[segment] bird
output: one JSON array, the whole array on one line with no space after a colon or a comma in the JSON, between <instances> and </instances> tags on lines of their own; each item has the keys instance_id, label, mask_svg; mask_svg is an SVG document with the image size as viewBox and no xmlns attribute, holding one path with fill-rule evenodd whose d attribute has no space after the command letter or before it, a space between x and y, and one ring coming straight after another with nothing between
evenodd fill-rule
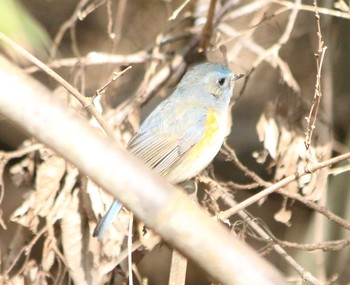
<instances>
[{"instance_id":1,"label":"bird","mask_svg":"<svg viewBox=\"0 0 350 285\"><path fill-rule=\"evenodd\" d=\"M193 66L184 75L171 95L157 106L144 121L127 145L127 150L154 171L168 180L171 184L177 184L188 180L194 177L207 167L218 153L227 134L229 104L233 95L235 81L243 77L243 74L236 74L222 64L206 62ZM122 208L122 203L115 199L108 211L98 223L92 235L101 241L109 227Z\"/></svg>"}]
</instances>

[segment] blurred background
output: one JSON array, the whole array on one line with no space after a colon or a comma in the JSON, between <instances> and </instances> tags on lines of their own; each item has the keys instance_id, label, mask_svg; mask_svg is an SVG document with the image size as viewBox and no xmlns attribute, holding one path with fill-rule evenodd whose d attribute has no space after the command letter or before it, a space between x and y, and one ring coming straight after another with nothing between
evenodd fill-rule
<instances>
[{"instance_id":1,"label":"blurred background","mask_svg":"<svg viewBox=\"0 0 350 285\"><path fill-rule=\"evenodd\" d=\"M227 145L203 175L219 183L221 190L215 189L199 178L198 203L213 216L230 207L224 195L240 203L268 185L304 169L310 163L316 163L349 151L350 89L350 13L348 1L317 1L320 21L315 17L314 1L232 0L223 1L143 0L50 1L46 0L1 0L0 5L0 31L45 63L86 96L97 96L95 102L118 141L125 145L148 113L172 91L187 68L192 65L204 61L226 63L234 72L247 74L245 79L237 82L234 97L237 101L232 109L232 125L227 140ZM1 280L13 284L128 284L128 268L122 256L125 252L129 218L129 212L124 210L101 245L90 237L94 227L113 199L44 146L30 147L37 143L10 123L6 118L0 117L0 146L2 151L11 152L21 148L30 150L22 155L15 155L1 163L0 228ZM350 284L350 252L347 246L325 248L325 242L350 238L347 230L314 211L304 203L280 194L273 194L246 209L271 237L298 244L299 248L285 244L287 253L325 284ZM283 190L323 207L346 220L350 219L349 175L345 163L315 172L289 184ZM158 237L139 223L134 222L134 242L139 245L133 255L135 266L133 270L135 284L168 284L172 248L160 242ZM303 284L302 277L273 250L267 242L256 236L242 217L236 215L223 222L233 232L252 246L284 273L289 284ZM97 124L65 89L1 41L0 53L51 90L59 98L96 126ZM189 263L186 284L213 284L211 279L193 265ZM114 74L129 66L133 67L117 80L112 80ZM318 243L319 249L310 251L301 245ZM314 130L306 119L315 120ZM317 73L322 87L317 91ZM232 159L232 148L240 162ZM72 216L79 220L78 224L72 224ZM75 182L67 187L68 178ZM320 90L322 96L314 96ZM107 87L96 93L108 83Z\"/></svg>"}]
</instances>

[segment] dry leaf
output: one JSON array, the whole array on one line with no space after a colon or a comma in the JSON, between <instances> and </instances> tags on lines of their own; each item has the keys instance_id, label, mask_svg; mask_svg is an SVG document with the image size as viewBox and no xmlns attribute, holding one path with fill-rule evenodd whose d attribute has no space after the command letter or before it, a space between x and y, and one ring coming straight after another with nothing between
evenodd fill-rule
<instances>
[{"instance_id":1,"label":"dry leaf","mask_svg":"<svg viewBox=\"0 0 350 285\"><path fill-rule=\"evenodd\" d=\"M61 185L61 181L66 170L66 161L52 153L51 151L43 149L39 151L44 161L38 168L35 183L36 189L30 192L26 195L25 200L22 204L11 216L11 221L15 222L29 228L32 232L38 232L39 216L43 217L52 216L54 205L56 202L56 197ZM49 219L52 225L55 221L54 219ZM77 175L76 171L74 178L75 179ZM58 209L62 209L59 206Z\"/></svg>"},{"instance_id":2,"label":"dry leaf","mask_svg":"<svg viewBox=\"0 0 350 285\"><path fill-rule=\"evenodd\" d=\"M274 159L276 159L277 155L276 150L277 150L278 140L279 130L278 132L278 127L275 121L270 115L265 112L261 116L258 122L256 127L259 139L259 140L264 142L264 148L269 152L270 156Z\"/></svg>"},{"instance_id":3,"label":"dry leaf","mask_svg":"<svg viewBox=\"0 0 350 285\"><path fill-rule=\"evenodd\" d=\"M292 216L292 211L290 210L288 210L284 207L282 207L276 214L275 212L274 219L277 221L285 224L289 226L290 226L290 220Z\"/></svg>"},{"instance_id":4,"label":"dry leaf","mask_svg":"<svg viewBox=\"0 0 350 285\"><path fill-rule=\"evenodd\" d=\"M56 256L54 249L56 246L56 239L52 230L50 231L49 229L48 234L44 242L42 253L42 257L41 264L42 267L45 272L50 272L51 269L54 264Z\"/></svg>"},{"instance_id":5,"label":"dry leaf","mask_svg":"<svg viewBox=\"0 0 350 285\"><path fill-rule=\"evenodd\" d=\"M10 220L23 226L28 228L33 232L37 232L38 230L38 226L40 221L39 218L33 209L34 205L36 205L36 198L35 191L31 191L30 193L27 193L25 200L21 205L19 208L17 208L15 212L11 215Z\"/></svg>"},{"instance_id":6,"label":"dry leaf","mask_svg":"<svg viewBox=\"0 0 350 285\"><path fill-rule=\"evenodd\" d=\"M19 163L17 163L10 167L9 172L10 170L10 174L11 180L14 184L14 185L18 187L24 184L26 184L26 182L31 181L32 175L28 170L30 168L30 164L33 164L32 159L27 156L28 157L23 158Z\"/></svg>"},{"instance_id":7,"label":"dry leaf","mask_svg":"<svg viewBox=\"0 0 350 285\"><path fill-rule=\"evenodd\" d=\"M93 257L89 250L89 239L92 238L87 230L86 224L82 221L82 217L79 211L79 207L78 188L73 193L69 205L63 215L61 224L62 232L62 242L63 250L69 270L71 276L75 283L76 284L99 284L96 269L94 266Z\"/></svg>"},{"instance_id":8,"label":"dry leaf","mask_svg":"<svg viewBox=\"0 0 350 285\"><path fill-rule=\"evenodd\" d=\"M78 169L67 163L66 168L66 173L62 187L54 201L54 204L46 217L47 221L49 224L53 224L59 219L61 219L67 207L69 207L69 202L72 194L71 193L75 185L76 185L79 173Z\"/></svg>"},{"instance_id":9,"label":"dry leaf","mask_svg":"<svg viewBox=\"0 0 350 285\"><path fill-rule=\"evenodd\" d=\"M278 181L297 172L303 173L309 162L314 163L330 156L331 148L331 135L329 126L320 119L317 121L311 147L307 150L305 146L305 132L307 127L305 117L309 109L309 105L302 101L300 97L296 96L289 98L295 104L291 104L286 98L278 100L276 104L270 102L267 106L265 112L261 117L257 125L257 129L260 139L264 141L264 147L269 153L275 164L275 171L274 180ZM326 188L327 182L327 170L326 168L304 176L290 183L283 188L286 190L293 193L301 192L308 200L319 200L322 196ZM293 213L283 205L281 209L274 217L276 221L288 224Z\"/></svg>"},{"instance_id":10,"label":"dry leaf","mask_svg":"<svg viewBox=\"0 0 350 285\"><path fill-rule=\"evenodd\" d=\"M36 184L36 193L35 191L36 199L36 210L39 215L44 217L48 215L53 207L54 201L58 191L60 188L60 184L66 169L66 162L64 159L52 154L40 165L37 172L35 184Z\"/></svg>"},{"instance_id":11,"label":"dry leaf","mask_svg":"<svg viewBox=\"0 0 350 285\"><path fill-rule=\"evenodd\" d=\"M8 271L9 267L11 267L13 263L17 261L18 254L19 254L22 249L26 246L27 242L26 237L27 239L24 228L20 227L18 227L13 235L13 237L7 249L7 254L3 260L2 268L2 272L4 272ZM2 284L1 281L0 284Z\"/></svg>"},{"instance_id":12,"label":"dry leaf","mask_svg":"<svg viewBox=\"0 0 350 285\"><path fill-rule=\"evenodd\" d=\"M317 122L311 147L308 151L305 146L305 138L306 122L304 118L308 110L309 105L299 99L299 97L295 96L296 104L291 104L287 106L285 102L278 102L277 105L269 103L264 114L261 117L257 125L258 137L264 141L264 147L275 161L275 181L278 181L298 171L302 173L309 162L316 163L329 157L331 149L331 137L329 125L320 119ZM311 174L303 176L297 181L292 182L285 187L288 191L296 193L300 191L305 197L311 200L319 200L325 190L327 179L327 169L322 169Z\"/></svg>"}]
</instances>

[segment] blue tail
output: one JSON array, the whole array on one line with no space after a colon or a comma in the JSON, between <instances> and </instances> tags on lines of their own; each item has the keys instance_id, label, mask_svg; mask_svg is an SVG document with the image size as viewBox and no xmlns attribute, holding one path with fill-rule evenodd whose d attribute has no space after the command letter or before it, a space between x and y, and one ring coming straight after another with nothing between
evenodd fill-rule
<instances>
[{"instance_id":1,"label":"blue tail","mask_svg":"<svg viewBox=\"0 0 350 285\"><path fill-rule=\"evenodd\" d=\"M123 205L118 201L116 200L115 199L107 212L99 222L94 230L93 235L95 237L97 236L99 241L103 241L102 240L107 230L110 226L113 221L119 213Z\"/></svg>"}]
</instances>

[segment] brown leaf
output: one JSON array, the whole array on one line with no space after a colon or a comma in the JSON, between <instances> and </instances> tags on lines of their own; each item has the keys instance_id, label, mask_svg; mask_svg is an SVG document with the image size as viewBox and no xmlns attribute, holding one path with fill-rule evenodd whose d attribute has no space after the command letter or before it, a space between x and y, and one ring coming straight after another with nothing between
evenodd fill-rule
<instances>
[{"instance_id":1,"label":"brown leaf","mask_svg":"<svg viewBox=\"0 0 350 285\"><path fill-rule=\"evenodd\" d=\"M69 205L66 209L62 218L61 226L62 230L62 242L63 250L69 270L71 276L75 283L83 285L86 284L99 284L97 277L97 273L94 266L93 256L89 253L89 238L91 238L84 225L81 214L79 212L79 207L78 188L73 193Z\"/></svg>"},{"instance_id":2,"label":"brown leaf","mask_svg":"<svg viewBox=\"0 0 350 285\"><path fill-rule=\"evenodd\" d=\"M292 211L290 210L288 210L284 207L282 207L276 214L275 212L274 219L277 221L285 224L289 226L290 224L290 220L292 216Z\"/></svg>"},{"instance_id":3,"label":"brown leaf","mask_svg":"<svg viewBox=\"0 0 350 285\"><path fill-rule=\"evenodd\" d=\"M44 242L42 253L42 256L41 265L43 269L48 274L54 264L56 256L54 249L56 246L56 239L52 230L48 230L48 235Z\"/></svg>"},{"instance_id":4,"label":"brown leaf","mask_svg":"<svg viewBox=\"0 0 350 285\"><path fill-rule=\"evenodd\" d=\"M44 217L48 215L53 206L55 198L60 187L60 183L65 172L66 168L66 161L62 158L55 155L50 155L39 167L37 173L35 184L36 184L36 204L37 212L39 215Z\"/></svg>"}]
</instances>

